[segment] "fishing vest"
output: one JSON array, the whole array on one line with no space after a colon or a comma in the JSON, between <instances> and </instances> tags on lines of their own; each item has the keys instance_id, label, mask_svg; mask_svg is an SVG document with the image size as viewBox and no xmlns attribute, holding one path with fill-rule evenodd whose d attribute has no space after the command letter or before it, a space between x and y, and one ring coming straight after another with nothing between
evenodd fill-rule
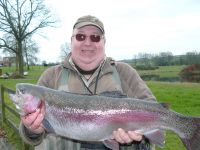
<instances>
[{"instance_id":1,"label":"fishing vest","mask_svg":"<svg viewBox=\"0 0 200 150\"><path fill-rule=\"evenodd\" d=\"M60 73L58 81L57 89L60 90L66 91L70 92L68 85L69 78L70 74L70 70L68 68L62 67L62 71ZM118 73L116 68L114 64L110 65L112 66L112 78L113 82L117 85L119 91L123 92L123 89L121 87L121 81ZM79 77L81 78L80 75Z\"/></svg>"},{"instance_id":2,"label":"fishing vest","mask_svg":"<svg viewBox=\"0 0 200 150\"><path fill-rule=\"evenodd\" d=\"M47 137L43 140L42 144L44 144L43 149L48 150L56 150L54 149L61 150L101 150L111 150L107 148L104 149L100 148L98 148L98 146L95 148L93 147L97 145L95 144L87 144L83 146L86 148L81 148L83 147L80 142L73 140L68 139L53 135L47 135ZM58 90L62 90L67 91L69 90L68 84L70 73L69 69L63 67L61 72L60 73L58 81ZM121 145L120 148L120 150L153 150L153 148L151 144L145 140L140 141L142 142L135 142L135 144L132 144L128 146L127 145L125 146ZM115 65L112 65L112 71L113 69L112 78L116 83L116 84L120 86L122 91L121 82L120 77Z\"/></svg>"}]
</instances>

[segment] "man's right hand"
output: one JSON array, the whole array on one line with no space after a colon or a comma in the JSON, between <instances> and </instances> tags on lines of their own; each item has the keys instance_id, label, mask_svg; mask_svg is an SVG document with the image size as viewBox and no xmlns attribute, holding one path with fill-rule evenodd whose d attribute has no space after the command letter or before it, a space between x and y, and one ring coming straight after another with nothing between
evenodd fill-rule
<instances>
[{"instance_id":1,"label":"man's right hand","mask_svg":"<svg viewBox=\"0 0 200 150\"><path fill-rule=\"evenodd\" d=\"M44 120L45 110L45 106L43 100L40 108L39 108L34 112L25 116L21 117L21 120L25 127L30 131L36 134L39 134L44 132L44 128L42 124L43 118Z\"/></svg>"}]
</instances>

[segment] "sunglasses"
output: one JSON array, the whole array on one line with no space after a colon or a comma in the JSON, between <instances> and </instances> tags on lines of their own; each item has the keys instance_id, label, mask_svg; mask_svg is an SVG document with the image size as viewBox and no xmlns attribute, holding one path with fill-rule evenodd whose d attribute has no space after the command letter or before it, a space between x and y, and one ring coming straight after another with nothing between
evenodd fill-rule
<instances>
[{"instance_id":1,"label":"sunglasses","mask_svg":"<svg viewBox=\"0 0 200 150\"><path fill-rule=\"evenodd\" d=\"M99 35L92 35L88 36L84 34L78 34L74 35L71 37L75 37L77 41L83 41L87 38L85 37L89 37L92 42L99 42L103 36Z\"/></svg>"}]
</instances>

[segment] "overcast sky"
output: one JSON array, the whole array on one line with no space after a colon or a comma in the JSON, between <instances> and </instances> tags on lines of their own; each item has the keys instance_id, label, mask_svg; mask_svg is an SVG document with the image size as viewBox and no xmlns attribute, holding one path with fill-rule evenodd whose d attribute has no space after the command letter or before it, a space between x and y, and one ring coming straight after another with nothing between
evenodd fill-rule
<instances>
[{"instance_id":1,"label":"overcast sky","mask_svg":"<svg viewBox=\"0 0 200 150\"><path fill-rule=\"evenodd\" d=\"M107 56L110 56L117 60L124 59L128 59L132 58L139 53L149 53L156 54L167 51L171 52L175 55L180 54L184 54L189 51L200 51L200 0L102 0L98 1L92 0L75 0L71 1L55 0L45 0L51 9L61 21L59 28L52 28L44 31L46 39L37 36L37 40L40 44L40 52L38 55L41 61L45 60L49 62L59 61L61 43L70 42L70 38L72 33L72 27L78 17L85 15L94 15L104 22L106 38L106 52Z\"/></svg>"}]
</instances>

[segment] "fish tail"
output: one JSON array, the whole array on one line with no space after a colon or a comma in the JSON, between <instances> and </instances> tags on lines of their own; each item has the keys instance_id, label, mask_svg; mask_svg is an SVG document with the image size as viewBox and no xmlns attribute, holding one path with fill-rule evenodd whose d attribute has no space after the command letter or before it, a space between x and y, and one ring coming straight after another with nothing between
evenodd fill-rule
<instances>
[{"instance_id":1,"label":"fish tail","mask_svg":"<svg viewBox=\"0 0 200 150\"><path fill-rule=\"evenodd\" d=\"M192 136L188 137L190 138L186 137L182 139L181 139L184 145L186 146L187 150L200 150L200 118L193 118L191 122L192 125L194 129L191 133L190 135Z\"/></svg>"}]
</instances>

